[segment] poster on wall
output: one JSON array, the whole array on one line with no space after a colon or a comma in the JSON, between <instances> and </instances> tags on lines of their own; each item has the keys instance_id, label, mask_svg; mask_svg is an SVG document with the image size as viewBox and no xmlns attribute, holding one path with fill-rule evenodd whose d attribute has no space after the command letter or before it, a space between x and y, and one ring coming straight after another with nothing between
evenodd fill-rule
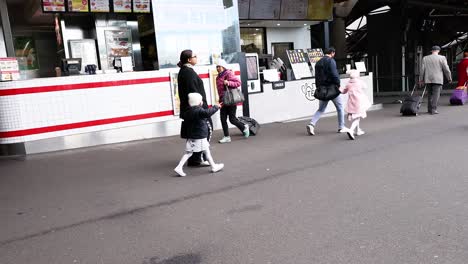
<instances>
[{"instance_id":1,"label":"poster on wall","mask_svg":"<svg viewBox=\"0 0 468 264\"><path fill-rule=\"evenodd\" d=\"M308 63L307 56L302 49L298 49L294 50L288 50L286 51L294 74L296 79L300 79L305 78L312 77L312 74Z\"/></svg>"},{"instance_id":2,"label":"poster on wall","mask_svg":"<svg viewBox=\"0 0 468 264\"><path fill-rule=\"evenodd\" d=\"M171 87L171 92L173 111L173 115L175 116L179 116L180 114L180 101L178 91L178 72L172 72L170 73Z\"/></svg>"},{"instance_id":3,"label":"poster on wall","mask_svg":"<svg viewBox=\"0 0 468 264\"><path fill-rule=\"evenodd\" d=\"M136 13L151 13L151 11L150 0L133 0L133 12Z\"/></svg>"},{"instance_id":4,"label":"poster on wall","mask_svg":"<svg viewBox=\"0 0 468 264\"><path fill-rule=\"evenodd\" d=\"M307 18L308 0L288 0L286 5L284 0L281 6L281 10L280 19L284 19L285 20L290 19L303 20Z\"/></svg>"},{"instance_id":5,"label":"poster on wall","mask_svg":"<svg viewBox=\"0 0 468 264\"><path fill-rule=\"evenodd\" d=\"M90 0L90 6L91 12L110 12L110 5L109 0Z\"/></svg>"},{"instance_id":6,"label":"poster on wall","mask_svg":"<svg viewBox=\"0 0 468 264\"><path fill-rule=\"evenodd\" d=\"M117 57L129 57L127 56L133 57L132 42L131 34L130 30L106 30L105 33L106 45L109 65L113 65L114 58Z\"/></svg>"},{"instance_id":7,"label":"poster on wall","mask_svg":"<svg viewBox=\"0 0 468 264\"><path fill-rule=\"evenodd\" d=\"M119 13L131 13L132 11L132 0L114 0L113 4L114 12Z\"/></svg>"},{"instance_id":8,"label":"poster on wall","mask_svg":"<svg viewBox=\"0 0 468 264\"><path fill-rule=\"evenodd\" d=\"M9 81L18 80L20 79L19 68L18 62L16 58L0 58L0 81Z\"/></svg>"},{"instance_id":9,"label":"poster on wall","mask_svg":"<svg viewBox=\"0 0 468 264\"><path fill-rule=\"evenodd\" d=\"M88 0L68 0L68 10L71 12L89 12Z\"/></svg>"},{"instance_id":10,"label":"poster on wall","mask_svg":"<svg viewBox=\"0 0 468 264\"><path fill-rule=\"evenodd\" d=\"M211 104L217 104L219 101L219 95L217 87L216 78L218 77L218 73L216 69L215 70L211 70L209 73L210 77L210 84L211 88L212 100Z\"/></svg>"},{"instance_id":11,"label":"poster on wall","mask_svg":"<svg viewBox=\"0 0 468 264\"><path fill-rule=\"evenodd\" d=\"M24 36L20 37L15 37L14 40L15 54L17 58L20 70L35 70L39 69L39 63L37 57L34 39L28 36Z\"/></svg>"},{"instance_id":12,"label":"poster on wall","mask_svg":"<svg viewBox=\"0 0 468 264\"><path fill-rule=\"evenodd\" d=\"M64 12L66 11L65 4L65 0L42 0L42 8L43 12Z\"/></svg>"}]
</instances>

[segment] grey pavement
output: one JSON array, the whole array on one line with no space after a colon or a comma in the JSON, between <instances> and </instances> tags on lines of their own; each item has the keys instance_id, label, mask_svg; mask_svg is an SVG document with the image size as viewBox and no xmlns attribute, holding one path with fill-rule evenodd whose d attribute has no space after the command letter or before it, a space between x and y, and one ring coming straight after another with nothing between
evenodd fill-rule
<instances>
[{"instance_id":1,"label":"grey pavement","mask_svg":"<svg viewBox=\"0 0 468 264\"><path fill-rule=\"evenodd\" d=\"M316 137L306 136L305 122L279 123L264 125L259 136L243 139L238 131L232 129L233 143L225 145L211 143L215 160L226 164L225 171L215 174L209 173L209 168L188 168L186 178L175 177L172 171L182 154L183 141L177 137L164 138L71 151L30 156L23 160L0 159L0 264L50 264L54 263L127 264L274 263L354 263L358 264L397 263L468 263L468 175L467 170L468 106L452 107L443 104L448 98L442 98L441 114L403 118L398 115L399 105L386 104L383 110L370 113L361 125L367 134L351 142L345 134L336 134L336 116L319 121ZM217 130L215 140L222 135Z\"/></svg>"}]
</instances>

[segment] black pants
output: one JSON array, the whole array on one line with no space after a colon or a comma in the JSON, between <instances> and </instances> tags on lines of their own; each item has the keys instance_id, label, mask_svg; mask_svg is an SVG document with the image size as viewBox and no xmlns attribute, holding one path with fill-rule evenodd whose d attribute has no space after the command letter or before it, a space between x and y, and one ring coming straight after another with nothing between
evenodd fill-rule
<instances>
[{"instance_id":1,"label":"black pants","mask_svg":"<svg viewBox=\"0 0 468 264\"><path fill-rule=\"evenodd\" d=\"M229 121L238 128L242 132L244 131L245 125L237 119L236 114L237 107L238 106L235 105L231 106L223 106L221 109L220 114L223 131L225 137L229 137L229 131L228 126L227 119L229 116Z\"/></svg>"},{"instance_id":2,"label":"black pants","mask_svg":"<svg viewBox=\"0 0 468 264\"><path fill-rule=\"evenodd\" d=\"M194 152L192 156L189 159L187 163L188 166L199 166L202 160L202 152ZM208 118L209 132L207 139L209 142L211 139L211 138L213 131L213 124L211 118ZM206 160L206 158L203 159Z\"/></svg>"}]
</instances>

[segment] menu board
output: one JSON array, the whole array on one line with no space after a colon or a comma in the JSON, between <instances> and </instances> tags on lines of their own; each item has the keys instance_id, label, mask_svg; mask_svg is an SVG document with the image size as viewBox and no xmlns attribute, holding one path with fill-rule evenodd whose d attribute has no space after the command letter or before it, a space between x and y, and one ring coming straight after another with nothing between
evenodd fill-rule
<instances>
[{"instance_id":1,"label":"menu board","mask_svg":"<svg viewBox=\"0 0 468 264\"><path fill-rule=\"evenodd\" d=\"M109 0L90 0L90 6L91 12L110 12L110 7Z\"/></svg>"},{"instance_id":2,"label":"menu board","mask_svg":"<svg viewBox=\"0 0 468 264\"><path fill-rule=\"evenodd\" d=\"M238 0L239 19L257 19L280 20L310 20L314 21L329 20L332 18L334 0Z\"/></svg>"},{"instance_id":3,"label":"menu board","mask_svg":"<svg viewBox=\"0 0 468 264\"><path fill-rule=\"evenodd\" d=\"M89 12L88 0L68 0L68 10L71 12Z\"/></svg>"},{"instance_id":4,"label":"menu board","mask_svg":"<svg viewBox=\"0 0 468 264\"><path fill-rule=\"evenodd\" d=\"M309 1L307 0L288 0L286 5L284 0L281 6L281 10L280 19L292 19L303 20L307 18L307 12Z\"/></svg>"},{"instance_id":5,"label":"menu board","mask_svg":"<svg viewBox=\"0 0 468 264\"><path fill-rule=\"evenodd\" d=\"M133 0L133 12L136 13L151 13L151 11L150 0Z\"/></svg>"},{"instance_id":6,"label":"menu board","mask_svg":"<svg viewBox=\"0 0 468 264\"><path fill-rule=\"evenodd\" d=\"M314 64L318 62L323 56L324 58L324 54L321 48L316 48L318 49L307 49L307 51L310 63L314 63Z\"/></svg>"},{"instance_id":7,"label":"menu board","mask_svg":"<svg viewBox=\"0 0 468 264\"><path fill-rule=\"evenodd\" d=\"M250 0L250 4L249 19L279 19L280 17L280 12L281 0Z\"/></svg>"},{"instance_id":8,"label":"menu board","mask_svg":"<svg viewBox=\"0 0 468 264\"><path fill-rule=\"evenodd\" d=\"M119 13L131 13L132 11L132 0L114 0L113 4L114 10L114 12Z\"/></svg>"},{"instance_id":9,"label":"menu board","mask_svg":"<svg viewBox=\"0 0 468 264\"><path fill-rule=\"evenodd\" d=\"M298 49L296 50L288 50L286 51L288 56L288 58L291 64L291 67L293 71L296 78L297 79L312 77L312 74L307 60L307 56L302 49Z\"/></svg>"},{"instance_id":10,"label":"menu board","mask_svg":"<svg viewBox=\"0 0 468 264\"><path fill-rule=\"evenodd\" d=\"M66 11L65 6L65 0L42 0L42 5L44 13L45 12L64 12Z\"/></svg>"},{"instance_id":11,"label":"menu board","mask_svg":"<svg viewBox=\"0 0 468 264\"><path fill-rule=\"evenodd\" d=\"M312 70L311 70L313 75L315 76L315 66L318 61L325 56L324 55L322 48L318 48L316 49L307 49L307 54L309 58L309 62L311 63Z\"/></svg>"}]
</instances>

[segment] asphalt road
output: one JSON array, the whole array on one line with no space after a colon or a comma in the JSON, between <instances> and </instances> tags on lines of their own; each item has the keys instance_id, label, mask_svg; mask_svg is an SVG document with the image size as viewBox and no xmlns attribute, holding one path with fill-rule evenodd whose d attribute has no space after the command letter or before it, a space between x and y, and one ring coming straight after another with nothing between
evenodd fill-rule
<instances>
[{"instance_id":1,"label":"asphalt road","mask_svg":"<svg viewBox=\"0 0 468 264\"><path fill-rule=\"evenodd\" d=\"M238 131L232 129L233 143L225 145L211 143L215 160L226 164L225 171L215 174L209 173L209 168L188 168L186 178L175 177L172 171L182 154L183 140L175 137L33 156L23 160L0 160L0 264L49 264L58 263L120 264L277 263L281 264L350 263L362 264L431 263L463 264L468 262L468 106L458 107L441 106L439 116L423 114L417 117L403 118L398 115L398 105L385 105L384 110L369 113L369 118L361 123L367 134L351 142L345 134L336 134L336 117L322 119L318 125L316 137L306 136L305 122L279 123L264 125L259 136L243 140Z\"/></svg>"}]
</instances>

